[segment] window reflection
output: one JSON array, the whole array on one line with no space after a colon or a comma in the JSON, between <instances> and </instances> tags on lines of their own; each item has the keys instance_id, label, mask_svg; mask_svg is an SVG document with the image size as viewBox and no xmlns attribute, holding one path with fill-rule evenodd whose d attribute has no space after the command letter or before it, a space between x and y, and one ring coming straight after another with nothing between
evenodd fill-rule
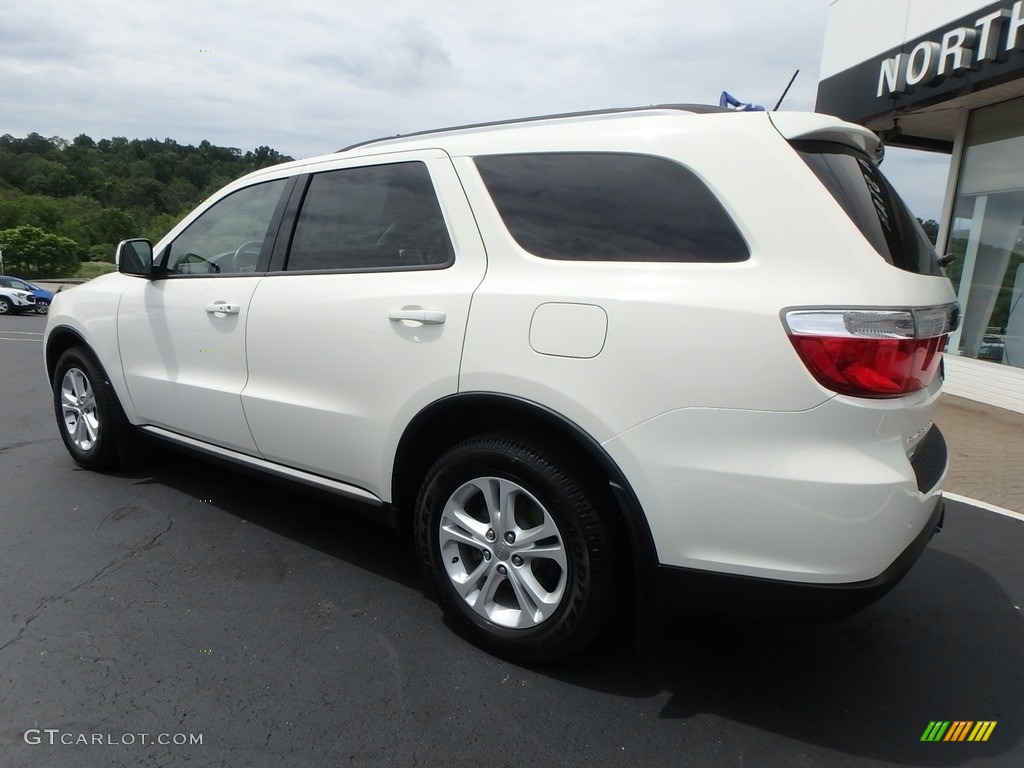
<instances>
[{"instance_id":1,"label":"window reflection","mask_svg":"<svg viewBox=\"0 0 1024 768\"><path fill-rule=\"evenodd\" d=\"M951 337L950 348L963 356L1024 368L1024 198L1024 98L976 111L971 115L948 246L957 258L948 270L963 309L961 328Z\"/></svg>"}]
</instances>

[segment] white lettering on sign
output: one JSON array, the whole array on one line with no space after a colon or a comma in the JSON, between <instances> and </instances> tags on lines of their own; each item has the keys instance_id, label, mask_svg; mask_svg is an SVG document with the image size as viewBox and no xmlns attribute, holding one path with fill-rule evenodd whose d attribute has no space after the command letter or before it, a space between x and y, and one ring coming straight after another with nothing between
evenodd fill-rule
<instances>
[{"instance_id":1,"label":"white lettering on sign","mask_svg":"<svg viewBox=\"0 0 1024 768\"><path fill-rule=\"evenodd\" d=\"M907 58L905 54L901 53L893 57L882 61L880 69L877 97L906 91L906 64Z\"/></svg>"},{"instance_id":2,"label":"white lettering on sign","mask_svg":"<svg viewBox=\"0 0 1024 768\"><path fill-rule=\"evenodd\" d=\"M972 68L974 58L973 46L977 35L976 30L961 27L944 34L939 55L938 74L940 76Z\"/></svg>"},{"instance_id":3,"label":"white lettering on sign","mask_svg":"<svg viewBox=\"0 0 1024 768\"><path fill-rule=\"evenodd\" d=\"M1001 9L979 19L974 23L980 30L977 47L978 61L990 61L999 59L1001 55L999 43L1003 31L1003 27L1010 14L1008 10Z\"/></svg>"},{"instance_id":4,"label":"white lettering on sign","mask_svg":"<svg viewBox=\"0 0 1024 768\"><path fill-rule=\"evenodd\" d=\"M1021 27L1024 27L1024 2L1019 0L1013 4L1007 37L1006 51L1020 50L1024 49L1024 35L1019 34Z\"/></svg>"},{"instance_id":5,"label":"white lettering on sign","mask_svg":"<svg viewBox=\"0 0 1024 768\"><path fill-rule=\"evenodd\" d=\"M977 68L982 62L1004 60L1011 51L1024 50L1024 0L1016 0L1011 7L997 10L979 18L970 26L959 27L945 33L940 42L924 41L919 43L908 53L902 52L883 60L880 65L876 96L880 98L893 95L912 92L916 86L926 86L950 76L962 75L966 71Z\"/></svg>"},{"instance_id":6,"label":"white lettering on sign","mask_svg":"<svg viewBox=\"0 0 1024 768\"><path fill-rule=\"evenodd\" d=\"M910 53L905 76L905 84L910 88L924 82L931 82L938 74L938 54L940 49L937 43L927 41L918 44Z\"/></svg>"}]
</instances>

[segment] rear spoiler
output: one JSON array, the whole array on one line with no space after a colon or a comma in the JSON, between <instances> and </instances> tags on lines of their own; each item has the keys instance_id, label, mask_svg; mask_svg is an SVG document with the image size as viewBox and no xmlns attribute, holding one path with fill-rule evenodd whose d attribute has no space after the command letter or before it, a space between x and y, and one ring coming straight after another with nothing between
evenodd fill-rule
<instances>
[{"instance_id":1,"label":"rear spoiler","mask_svg":"<svg viewBox=\"0 0 1024 768\"><path fill-rule=\"evenodd\" d=\"M880 138L873 132L862 126L842 121L833 117L812 113L784 112L771 112L768 116L774 127L787 141L802 140L817 140L835 142L864 152L879 165L884 157L884 146Z\"/></svg>"}]
</instances>

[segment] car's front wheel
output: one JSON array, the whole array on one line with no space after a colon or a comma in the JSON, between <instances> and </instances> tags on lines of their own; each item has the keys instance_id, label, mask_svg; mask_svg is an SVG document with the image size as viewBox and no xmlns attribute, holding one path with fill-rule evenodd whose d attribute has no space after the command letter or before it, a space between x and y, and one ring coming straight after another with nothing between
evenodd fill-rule
<instances>
[{"instance_id":1,"label":"car's front wheel","mask_svg":"<svg viewBox=\"0 0 1024 768\"><path fill-rule=\"evenodd\" d=\"M443 608L478 645L500 655L536 663L564 658L582 647L609 622L622 592L620 554L600 486L592 484L583 470L562 453L513 435L493 435L466 440L445 452L428 472L420 491L416 509L417 540L423 564L438 588Z\"/></svg>"},{"instance_id":2,"label":"car's front wheel","mask_svg":"<svg viewBox=\"0 0 1024 768\"><path fill-rule=\"evenodd\" d=\"M50 304L50 302L46 300L37 300L35 307L35 312L38 314L47 314Z\"/></svg>"},{"instance_id":3,"label":"car's front wheel","mask_svg":"<svg viewBox=\"0 0 1024 768\"><path fill-rule=\"evenodd\" d=\"M53 392L55 415L63 442L74 460L83 467L90 469L108 469L119 465L118 440L124 438L128 428L126 420L107 377L91 352L83 347L75 347L65 351L58 360L53 379Z\"/></svg>"},{"instance_id":4,"label":"car's front wheel","mask_svg":"<svg viewBox=\"0 0 1024 768\"><path fill-rule=\"evenodd\" d=\"M4 297L0 297L0 315L13 314L14 312L13 304L8 299Z\"/></svg>"}]
</instances>

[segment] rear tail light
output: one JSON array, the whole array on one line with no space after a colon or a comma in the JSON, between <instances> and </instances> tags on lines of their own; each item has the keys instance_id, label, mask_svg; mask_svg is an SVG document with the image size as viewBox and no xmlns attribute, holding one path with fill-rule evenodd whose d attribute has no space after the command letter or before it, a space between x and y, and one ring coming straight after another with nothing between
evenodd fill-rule
<instances>
[{"instance_id":1,"label":"rear tail light","mask_svg":"<svg viewBox=\"0 0 1024 768\"><path fill-rule=\"evenodd\" d=\"M838 393L862 397L897 397L928 387L938 371L947 336L957 326L958 306L952 305L915 309L866 309L806 308L785 310L782 316L789 338L808 369L823 386Z\"/></svg>"}]
</instances>

